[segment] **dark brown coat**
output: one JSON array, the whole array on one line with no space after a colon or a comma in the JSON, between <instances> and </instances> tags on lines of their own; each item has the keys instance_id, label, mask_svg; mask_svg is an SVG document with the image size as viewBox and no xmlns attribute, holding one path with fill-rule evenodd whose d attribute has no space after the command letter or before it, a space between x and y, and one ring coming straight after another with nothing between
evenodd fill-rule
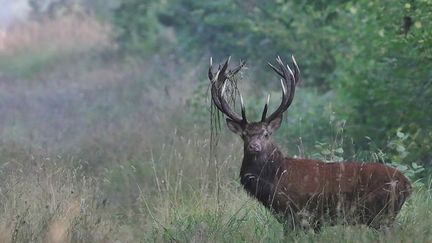
<instances>
[{"instance_id":1,"label":"dark brown coat","mask_svg":"<svg viewBox=\"0 0 432 243\"><path fill-rule=\"evenodd\" d=\"M303 228L312 228L318 231L323 222L332 225L337 223L362 224L377 228L381 226L391 224L407 198L411 192L411 185L405 176L399 171L391 167L377 163L344 162L326 163L321 161L306 159L287 158L283 157L280 151L276 150L266 161L256 160L246 155L243 161L240 174L241 182L250 195L254 196L264 205L272 211L283 221L292 227Z\"/></svg>"}]
</instances>

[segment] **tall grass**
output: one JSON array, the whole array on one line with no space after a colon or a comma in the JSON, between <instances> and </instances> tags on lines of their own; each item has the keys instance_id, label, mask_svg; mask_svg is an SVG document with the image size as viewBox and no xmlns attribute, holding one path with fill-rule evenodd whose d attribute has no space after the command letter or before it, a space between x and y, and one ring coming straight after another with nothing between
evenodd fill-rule
<instances>
[{"instance_id":1,"label":"tall grass","mask_svg":"<svg viewBox=\"0 0 432 243\"><path fill-rule=\"evenodd\" d=\"M363 226L348 226L324 227L320 235L313 232L292 232L285 235L282 227L270 212L245 193L239 184L237 176L241 155L235 151L241 144L224 143L230 144L219 158L218 172L208 161L207 148L208 139L193 137L188 139L173 135L175 141L170 145L164 145L149 155L137 160L121 161L116 165L105 168L105 174L98 176L90 176L84 170L86 161L78 161L74 158L50 157L35 154L25 157L26 151L21 151L21 160L10 160L2 165L1 172L2 180L0 205L2 206L0 228L2 242L47 242L114 242L118 240L122 242L168 242L172 241L187 242L281 242L287 241L302 242L428 242L432 240L431 224L432 196L430 187L418 188L403 208L393 228L381 231L376 231Z\"/></svg>"},{"instance_id":2,"label":"tall grass","mask_svg":"<svg viewBox=\"0 0 432 243\"><path fill-rule=\"evenodd\" d=\"M25 52L33 52L50 49L59 51L73 49L79 47L87 49L106 47L112 45L111 38L111 29L109 25L102 23L93 16L81 14L79 15L68 15L53 19L48 18L38 21L28 21L14 24L1 31L0 40L0 53L3 55L14 55Z\"/></svg>"},{"instance_id":3,"label":"tall grass","mask_svg":"<svg viewBox=\"0 0 432 243\"><path fill-rule=\"evenodd\" d=\"M14 75L23 78L28 78L43 71L43 70L56 62L73 54L98 50L102 50L113 46L111 39L111 30L109 26L98 21L92 16L82 15L69 15L54 19L47 18L39 21L28 21L15 24L5 29L0 29L0 69L3 74Z\"/></svg>"},{"instance_id":4,"label":"tall grass","mask_svg":"<svg viewBox=\"0 0 432 243\"><path fill-rule=\"evenodd\" d=\"M309 232L293 232L284 235L283 228L268 211L243 191L238 179L242 145L238 138L222 129L216 157L210 156L209 126L207 119L204 67L196 67L180 59L166 59L156 55L148 60L132 60L115 56L109 36L109 28L88 16L81 18L67 16L51 22L33 23L12 29L2 42L5 49L0 51L0 205L0 242L264 242L390 242L432 242L430 213L432 209L431 186L424 186L417 189L402 210L393 229L379 232L360 226L325 227L320 235ZM295 148L299 140L295 139L287 141L286 137L306 136L313 127L291 126L285 125L277 139ZM301 121L304 110L313 119L322 106L313 105L327 100L319 98L304 106L301 111L294 111L293 121ZM316 156L311 148L290 151L290 155ZM313 99L314 94L304 91L303 100ZM294 135L286 130L299 128ZM328 131L327 124L318 131Z\"/></svg>"}]
</instances>

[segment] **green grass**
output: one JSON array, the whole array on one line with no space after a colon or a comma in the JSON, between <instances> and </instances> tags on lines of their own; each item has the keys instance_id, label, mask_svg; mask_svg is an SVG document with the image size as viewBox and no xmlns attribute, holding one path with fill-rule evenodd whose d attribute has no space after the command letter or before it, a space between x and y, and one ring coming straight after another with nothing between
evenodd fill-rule
<instances>
[{"instance_id":1,"label":"green grass","mask_svg":"<svg viewBox=\"0 0 432 243\"><path fill-rule=\"evenodd\" d=\"M43 50L39 52L27 52L19 53L11 57L7 55L0 57L0 70L5 74L25 79L33 76L44 70L47 66L53 63L60 58L58 51Z\"/></svg>"},{"instance_id":2,"label":"green grass","mask_svg":"<svg viewBox=\"0 0 432 243\"><path fill-rule=\"evenodd\" d=\"M191 202L178 203L166 202L158 208L154 209L154 222L150 235L152 240L158 239L164 241L175 239L181 242L245 242L283 242L287 240L298 242L430 242L432 238L430 227L431 219L427 216L420 216L429 214L432 207L430 194L425 192L416 192L404 208L394 227L387 231L377 232L364 226L347 226L325 227L319 235L312 232L293 232L285 236L282 227L266 210L239 191L231 189L227 193L233 196L222 201L222 207L217 210L218 206L198 198Z\"/></svg>"},{"instance_id":3,"label":"green grass","mask_svg":"<svg viewBox=\"0 0 432 243\"><path fill-rule=\"evenodd\" d=\"M67 67L60 71L67 72L62 75L67 75L68 71L75 69L84 63L88 66L86 67L81 67L82 70L96 65L91 61L98 61L94 59L88 60L96 52L83 48L79 48L63 50L56 50L47 48L49 49L35 50L23 50L10 54L0 54L0 72L9 76L12 77L24 80L35 80L38 76L52 72L51 68ZM68 65L73 65L73 67L68 67Z\"/></svg>"},{"instance_id":4,"label":"green grass","mask_svg":"<svg viewBox=\"0 0 432 243\"><path fill-rule=\"evenodd\" d=\"M282 227L271 213L244 192L237 178L241 156L232 150L218 159L218 173L211 169L214 165L206 163L206 139L175 137L172 144L161 147L150 155L134 161L124 161L106 168L104 173L98 176L89 176L85 170L86 162L70 157L52 157L40 155L31 155L23 150L19 159L8 159L6 163L2 163L0 173L2 178L0 204L2 208L0 215L0 241L5 242L44 242L57 239L61 242L113 242L117 240L125 242L292 242L432 242L432 223L432 189L427 186L417 188L400 213L393 228L379 232L363 226L346 226L324 227L320 234L309 232L291 232L286 235ZM240 146L226 142L232 148Z\"/></svg>"},{"instance_id":5,"label":"green grass","mask_svg":"<svg viewBox=\"0 0 432 243\"><path fill-rule=\"evenodd\" d=\"M286 242L287 240L297 242L430 242L432 238L432 231L430 227L432 220L429 216L432 209L432 195L429 187L418 188L406 203L393 228L379 232L364 226L347 226L325 227L319 235L312 232L292 232L285 236L283 228L272 215L271 213L244 192L236 178L230 178L222 174L218 182L212 181L185 185L174 178L166 180L166 184L182 186L166 187L152 194L141 190L138 206L148 218L150 224L143 233L144 238L151 241L208 242ZM230 163L240 164L239 158L234 158ZM234 169L238 172L238 168Z\"/></svg>"}]
</instances>

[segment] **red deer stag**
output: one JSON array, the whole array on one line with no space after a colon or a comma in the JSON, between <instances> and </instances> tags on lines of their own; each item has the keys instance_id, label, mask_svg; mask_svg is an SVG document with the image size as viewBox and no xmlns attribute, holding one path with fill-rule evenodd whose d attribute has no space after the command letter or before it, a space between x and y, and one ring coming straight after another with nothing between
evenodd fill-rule
<instances>
[{"instance_id":1,"label":"red deer stag","mask_svg":"<svg viewBox=\"0 0 432 243\"><path fill-rule=\"evenodd\" d=\"M245 108L240 93L241 115L235 112L224 97L227 79L238 72L243 67L244 62L231 70L228 69L229 59L214 73L211 59L208 75L211 82L211 95L214 105L227 117L226 121L229 129L240 136L244 143L244 156L240 172L240 180L246 191L274 213L280 222L285 224L286 229L293 229L297 228L306 229L310 228L319 231L321 226L324 222L330 225L341 223L348 224L364 224L374 228L390 225L395 219L403 204L411 192L411 185L407 178L399 171L391 167L379 163L339 162L328 163L316 160L285 157L276 144L272 141L271 136L281 125L283 113L287 110L293 100L296 85L299 80L300 70L293 56L292 65L293 70L278 57L276 67L269 63L270 67L281 77L282 93L282 100L278 108L271 114L267 116L269 98L263 109L261 121L257 122L250 122L246 119Z\"/></svg>"}]
</instances>

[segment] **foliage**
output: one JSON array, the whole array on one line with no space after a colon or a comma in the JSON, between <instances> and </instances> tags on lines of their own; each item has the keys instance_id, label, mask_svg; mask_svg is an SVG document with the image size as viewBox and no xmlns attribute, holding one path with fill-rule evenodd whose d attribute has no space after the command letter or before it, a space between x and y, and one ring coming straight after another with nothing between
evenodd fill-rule
<instances>
[{"instance_id":1,"label":"foliage","mask_svg":"<svg viewBox=\"0 0 432 243\"><path fill-rule=\"evenodd\" d=\"M386 146L394 133L400 128L410 134L410 150L405 160L428 166L432 160L431 120L432 72L432 37L432 5L431 1L347 1L341 0L325 1L268 1L264 3L253 0L244 1L226 0L214 2L205 2L194 0L152 1L144 3L137 0L129 0L122 3L116 12L117 26L122 30L119 41L121 45L132 46L139 42L147 51L159 45L155 41L164 31L171 30L176 34L172 44L178 54L188 57L211 55L219 59L231 54L238 58L248 58L258 65L267 60L271 60L278 54L295 54L300 64L305 86L311 86L317 90L319 96L327 96L329 92L335 101L333 109L338 120L346 120L346 129L348 136L354 140L356 149L367 149L369 143L365 136L369 137L387 153L392 149ZM267 77L268 72L257 71L251 64L257 81ZM317 119L312 127L323 127L324 119ZM329 137L324 135L317 140L325 141ZM308 135L313 136L315 131Z\"/></svg>"},{"instance_id":2,"label":"foliage","mask_svg":"<svg viewBox=\"0 0 432 243\"><path fill-rule=\"evenodd\" d=\"M122 49L126 50L130 53L134 53L145 54L152 53L168 49L169 43L167 36L163 36L163 31L162 27L157 20L156 14L159 8L158 2L153 0L145 1L125 0L115 9L114 14L113 22L116 32L116 38Z\"/></svg>"},{"instance_id":3,"label":"foliage","mask_svg":"<svg viewBox=\"0 0 432 243\"><path fill-rule=\"evenodd\" d=\"M85 10L80 3L80 0L29 0L28 2L31 10L31 14L34 19L39 20L43 19L47 17L51 18L55 18L61 16L73 14L84 13Z\"/></svg>"},{"instance_id":4,"label":"foliage","mask_svg":"<svg viewBox=\"0 0 432 243\"><path fill-rule=\"evenodd\" d=\"M430 25L432 21L432 1L404 1L396 3L392 1L360 1L348 4L340 11L341 21L338 32L341 41L335 56L338 64L335 73L336 78L332 85L339 95L345 99L340 110L346 115L349 134L359 142L358 147L364 147L366 143L361 143L362 137L369 136L381 147L385 147L388 139L397 133L400 138L401 128L405 131L410 140L408 146L410 153L401 151L402 147L395 145L389 148L405 153L401 158L408 161L413 161L429 166L432 160L431 153L431 142L432 118L430 114L432 107L431 99L432 95L432 29ZM407 18L411 24L407 25Z\"/></svg>"},{"instance_id":5,"label":"foliage","mask_svg":"<svg viewBox=\"0 0 432 243\"><path fill-rule=\"evenodd\" d=\"M123 3L116 11L115 24L121 29L120 36L120 43L129 46L134 46L137 42L150 45L153 49L152 44L156 34L155 28L158 28L155 17L159 23L175 31L177 40L175 47L179 54L192 58L203 53L214 56L218 60L230 55L253 60L259 64L263 64L268 60L272 60L278 55L286 56L292 53L302 59L302 71L308 78L307 85L314 85L326 90L328 89L328 78L335 67L334 59L331 55L331 48L335 36L326 34L329 30L328 24L333 22L335 11L324 4L316 7L314 2L305 4L298 2L270 1L263 3L251 0L247 1L237 1L227 0L212 2L206 2L195 0L174 0L164 4L160 2L152 4L149 2L145 4L138 0L131 0ZM137 35L138 31L146 34ZM158 12L154 17L154 11Z\"/></svg>"}]
</instances>

